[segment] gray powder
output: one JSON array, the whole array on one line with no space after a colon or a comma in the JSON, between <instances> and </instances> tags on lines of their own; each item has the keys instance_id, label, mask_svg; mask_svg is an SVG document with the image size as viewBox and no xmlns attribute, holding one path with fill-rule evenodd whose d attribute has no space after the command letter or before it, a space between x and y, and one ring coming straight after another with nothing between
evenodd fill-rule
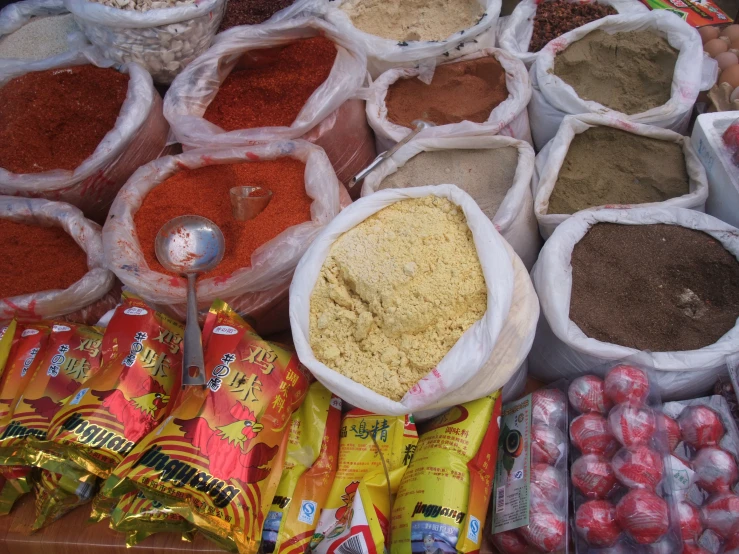
<instances>
[{"instance_id":1,"label":"gray powder","mask_svg":"<svg viewBox=\"0 0 739 554\"><path fill-rule=\"evenodd\" d=\"M67 36L70 32L78 30L71 13L66 15L43 17L33 19L16 31L0 40L0 58L15 58L37 60L53 56L65 52L69 49Z\"/></svg>"},{"instance_id":2,"label":"gray powder","mask_svg":"<svg viewBox=\"0 0 739 554\"><path fill-rule=\"evenodd\" d=\"M416 187L425 185L454 184L472 196L487 217L492 220L513 182L518 162L518 151L514 146L494 149L445 150L422 152L411 159L395 173L387 177L381 182L379 189Z\"/></svg>"}]
</instances>

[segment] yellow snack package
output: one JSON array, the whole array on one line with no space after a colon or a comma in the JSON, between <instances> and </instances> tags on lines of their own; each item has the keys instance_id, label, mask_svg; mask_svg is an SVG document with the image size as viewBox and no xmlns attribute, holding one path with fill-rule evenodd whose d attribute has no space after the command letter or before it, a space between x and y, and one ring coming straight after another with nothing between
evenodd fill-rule
<instances>
[{"instance_id":1,"label":"yellow snack package","mask_svg":"<svg viewBox=\"0 0 739 554\"><path fill-rule=\"evenodd\" d=\"M309 545L310 550L322 554L345 552L360 552L364 554L380 554L387 548L390 528L390 511L392 499L413 456L418 439L416 428L412 416L388 416L373 414L361 409L353 409L345 415L341 425L338 466L335 478L319 520L316 531Z\"/></svg>"},{"instance_id":2,"label":"yellow snack package","mask_svg":"<svg viewBox=\"0 0 739 554\"><path fill-rule=\"evenodd\" d=\"M126 534L126 544L130 547L134 546L146 538L156 533L165 532L174 532L179 533L188 538L194 533L195 529L193 525L185 519L160 503L146 498L141 492L135 491L123 496L117 504L110 515L111 519L111 528L115 530Z\"/></svg>"},{"instance_id":3,"label":"yellow snack package","mask_svg":"<svg viewBox=\"0 0 739 554\"><path fill-rule=\"evenodd\" d=\"M32 526L32 530L38 530L54 522L77 507L90 502L98 487L98 478L94 475L83 473L77 479L64 475L42 470L40 477L34 485L35 497L35 510L36 518Z\"/></svg>"},{"instance_id":4,"label":"yellow snack package","mask_svg":"<svg viewBox=\"0 0 739 554\"><path fill-rule=\"evenodd\" d=\"M16 334L17 324L16 320L12 320L7 324L1 327L0 328L0 377L2 376L8 359L12 349L19 337Z\"/></svg>"},{"instance_id":5,"label":"yellow snack package","mask_svg":"<svg viewBox=\"0 0 739 554\"><path fill-rule=\"evenodd\" d=\"M454 407L421 426L420 436L414 457L400 484L392 511L391 553L479 553L494 476L501 409L500 391L492 395Z\"/></svg>"},{"instance_id":6,"label":"yellow snack package","mask_svg":"<svg viewBox=\"0 0 739 554\"><path fill-rule=\"evenodd\" d=\"M104 494L101 489L92 500L91 513L87 523L97 523L111 517L112 512L121 499L117 498L112 498Z\"/></svg>"},{"instance_id":7,"label":"yellow snack package","mask_svg":"<svg viewBox=\"0 0 739 554\"><path fill-rule=\"evenodd\" d=\"M336 472L341 418L341 400L333 396L320 382L315 382L309 388L303 404L292 416L285 463L280 482L262 531L262 552L266 554L279 553L303 554L313 535Z\"/></svg>"},{"instance_id":8,"label":"yellow snack package","mask_svg":"<svg viewBox=\"0 0 739 554\"><path fill-rule=\"evenodd\" d=\"M31 468L22 466L2 466L0 469L0 481L2 481L2 489L0 489L0 515L6 515L10 513L16 500L25 494L31 492L32 488L31 477Z\"/></svg>"}]
</instances>

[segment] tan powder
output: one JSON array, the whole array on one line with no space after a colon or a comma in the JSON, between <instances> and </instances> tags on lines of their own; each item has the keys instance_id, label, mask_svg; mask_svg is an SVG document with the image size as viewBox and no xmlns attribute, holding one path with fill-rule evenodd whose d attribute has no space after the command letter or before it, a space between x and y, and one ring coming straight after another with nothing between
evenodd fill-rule
<instances>
[{"instance_id":1,"label":"tan powder","mask_svg":"<svg viewBox=\"0 0 739 554\"><path fill-rule=\"evenodd\" d=\"M461 209L447 199L429 196L423 198L400 201L378 212L341 236L332 246L311 296L310 315L310 344L317 358L332 369L393 400L399 401L410 388L435 367L468 328L485 314L487 301L486 285L471 232Z\"/></svg>"}]
</instances>

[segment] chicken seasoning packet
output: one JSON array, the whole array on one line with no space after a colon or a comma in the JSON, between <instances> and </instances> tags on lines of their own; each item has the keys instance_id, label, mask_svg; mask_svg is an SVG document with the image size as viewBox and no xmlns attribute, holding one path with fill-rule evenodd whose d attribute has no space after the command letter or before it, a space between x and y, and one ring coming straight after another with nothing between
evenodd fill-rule
<instances>
[{"instance_id":1,"label":"chicken seasoning packet","mask_svg":"<svg viewBox=\"0 0 739 554\"><path fill-rule=\"evenodd\" d=\"M68 399L53 418L49 426L47 446L54 452L103 479L133 450L134 446L163 420L168 411L171 396L180 391L181 379L183 326L165 315L154 311L136 296L125 292L103 336L104 362L98 373L88 379L72 398Z\"/></svg>"},{"instance_id":2,"label":"chicken seasoning packet","mask_svg":"<svg viewBox=\"0 0 739 554\"><path fill-rule=\"evenodd\" d=\"M115 471L106 484L106 490L116 490L121 479L129 479L149 498L161 503L194 524L199 531L225 548L236 549L243 554L256 554L260 544L262 527L280 479L289 434L287 429L292 413L303 402L310 380L300 367L295 353L261 339L247 323L223 302L217 300L210 309L203 332L208 341L205 349L206 389L189 387L169 417L134 450Z\"/></svg>"},{"instance_id":3,"label":"chicken seasoning packet","mask_svg":"<svg viewBox=\"0 0 739 554\"><path fill-rule=\"evenodd\" d=\"M35 512L36 518L32 526L32 530L38 530L54 522L75 508L90 501L97 490L99 478L90 474L82 474L79 478L75 478L41 469L41 476L34 485L35 499Z\"/></svg>"},{"instance_id":4,"label":"chicken seasoning packet","mask_svg":"<svg viewBox=\"0 0 739 554\"><path fill-rule=\"evenodd\" d=\"M163 532L173 532L180 533L186 541L191 539L195 531L193 525L185 519L157 501L149 500L140 491L134 491L124 495L112 511L110 528L126 534L126 545L131 548L152 534Z\"/></svg>"},{"instance_id":5,"label":"chicken seasoning packet","mask_svg":"<svg viewBox=\"0 0 739 554\"><path fill-rule=\"evenodd\" d=\"M12 320L6 325L0 328L0 377L2 377L6 364L12 349L18 340L18 336L16 333L17 324L16 320Z\"/></svg>"}]
</instances>

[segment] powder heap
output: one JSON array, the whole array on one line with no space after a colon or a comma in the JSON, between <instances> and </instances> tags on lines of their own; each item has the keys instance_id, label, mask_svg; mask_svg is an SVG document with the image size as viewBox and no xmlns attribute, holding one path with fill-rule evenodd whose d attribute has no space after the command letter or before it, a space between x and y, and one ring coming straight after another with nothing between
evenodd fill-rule
<instances>
[{"instance_id":1,"label":"powder heap","mask_svg":"<svg viewBox=\"0 0 739 554\"><path fill-rule=\"evenodd\" d=\"M575 247L572 256L572 288L570 318L588 336L602 341L654 352L694 350L713 344L734 326L739 316L739 262L715 239L703 232L672 225L626 225L599 223L592 227Z\"/></svg>"},{"instance_id":2,"label":"powder heap","mask_svg":"<svg viewBox=\"0 0 739 554\"><path fill-rule=\"evenodd\" d=\"M252 51L243 56L241 62L222 83L218 92L206 110L204 118L227 131L272 126L291 126L312 94L329 76L337 54L336 45L322 36L297 41L283 48Z\"/></svg>"},{"instance_id":3,"label":"powder heap","mask_svg":"<svg viewBox=\"0 0 739 554\"><path fill-rule=\"evenodd\" d=\"M612 6L598 4L594 2L588 3L571 2L566 0L548 0L538 4L534 22L532 38L529 45L529 52L538 52L550 41L572 30L609 15L614 15L618 13Z\"/></svg>"},{"instance_id":4,"label":"powder heap","mask_svg":"<svg viewBox=\"0 0 739 554\"><path fill-rule=\"evenodd\" d=\"M276 13L292 5L296 0L228 0L225 13L218 32L224 31L235 26L260 24L271 18Z\"/></svg>"},{"instance_id":5,"label":"powder heap","mask_svg":"<svg viewBox=\"0 0 739 554\"><path fill-rule=\"evenodd\" d=\"M597 102L609 108L629 115L641 113L664 104L670 99L672 80L678 52L654 30L622 32L611 34L597 29L570 45L555 57L553 73L572 86L580 98Z\"/></svg>"},{"instance_id":6,"label":"powder heap","mask_svg":"<svg viewBox=\"0 0 739 554\"><path fill-rule=\"evenodd\" d=\"M495 58L486 57L473 60L442 65L436 67L431 84L427 85L417 78L400 79L389 86L385 102L387 107L389 120L398 125L410 128L412 120L421 119L440 125L469 121L483 123L489 118L493 109L508 98L505 70Z\"/></svg>"},{"instance_id":7,"label":"powder heap","mask_svg":"<svg viewBox=\"0 0 739 554\"><path fill-rule=\"evenodd\" d=\"M466 330L486 312L487 294L484 278L471 233L462 210L447 199L429 196L423 198L400 201L378 212L338 238L325 261L311 296L310 317L310 342L316 357L330 368L393 400L400 400L409 389L438 364Z\"/></svg>"},{"instance_id":8,"label":"powder heap","mask_svg":"<svg viewBox=\"0 0 739 554\"><path fill-rule=\"evenodd\" d=\"M45 227L20 223L5 219L0 219L0 234L5 262L0 277L0 298L6 298L43 291L68 288L83 277L88 271L86 254L66 231L59 227Z\"/></svg>"},{"instance_id":9,"label":"powder heap","mask_svg":"<svg viewBox=\"0 0 739 554\"><path fill-rule=\"evenodd\" d=\"M571 214L587 208L611 204L637 204L662 201L689 193L689 181L682 146L677 143L645 137L608 127L594 127L576 135L570 145L549 201L548 214Z\"/></svg>"},{"instance_id":10,"label":"powder heap","mask_svg":"<svg viewBox=\"0 0 739 554\"><path fill-rule=\"evenodd\" d=\"M453 34L474 26L484 14L484 8L478 0L346 0L339 6L350 18L354 26L366 33L388 39L400 41L439 41L448 39Z\"/></svg>"},{"instance_id":11,"label":"powder heap","mask_svg":"<svg viewBox=\"0 0 739 554\"><path fill-rule=\"evenodd\" d=\"M149 192L134 219L138 238L149 268L157 272L169 274L157 261L154 246L157 233L164 224L175 217L191 214L203 216L218 224L224 236L226 249L223 261L213 270L202 275L206 278L229 275L239 268L251 267L251 256L256 249L290 227L311 220L310 207L312 200L306 193L304 181L305 163L289 158L281 158L277 160L236 164L213 165L196 169L180 171ZM265 209L254 219L246 221L235 220L232 216L229 189L236 186L260 186L270 189L273 193L272 199Z\"/></svg>"},{"instance_id":12,"label":"powder heap","mask_svg":"<svg viewBox=\"0 0 739 554\"><path fill-rule=\"evenodd\" d=\"M416 187L420 186L444 184L454 184L472 196L484 213L492 220L513 182L518 162L518 151L514 146L494 149L445 150L421 152L409 160L393 174L385 178L380 184L379 189Z\"/></svg>"},{"instance_id":13,"label":"powder heap","mask_svg":"<svg viewBox=\"0 0 739 554\"><path fill-rule=\"evenodd\" d=\"M86 65L63 69L56 69L29 73L13 79L0 89L0 167L14 173L37 173L56 169L73 170L92 154L105 136L113 128L127 94L129 77L113 69Z\"/></svg>"},{"instance_id":14,"label":"powder heap","mask_svg":"<svg viewBox=\"0 0 739 554\"><path fill-rule=\"evenodd\" d=\"M18 30L0 40L0 58L13 58L39 60L68 51L69 47L67 37L69 33L79 30L74 21L72 13L64 15L33 18Z\"/></svg>"}]
</instances>

